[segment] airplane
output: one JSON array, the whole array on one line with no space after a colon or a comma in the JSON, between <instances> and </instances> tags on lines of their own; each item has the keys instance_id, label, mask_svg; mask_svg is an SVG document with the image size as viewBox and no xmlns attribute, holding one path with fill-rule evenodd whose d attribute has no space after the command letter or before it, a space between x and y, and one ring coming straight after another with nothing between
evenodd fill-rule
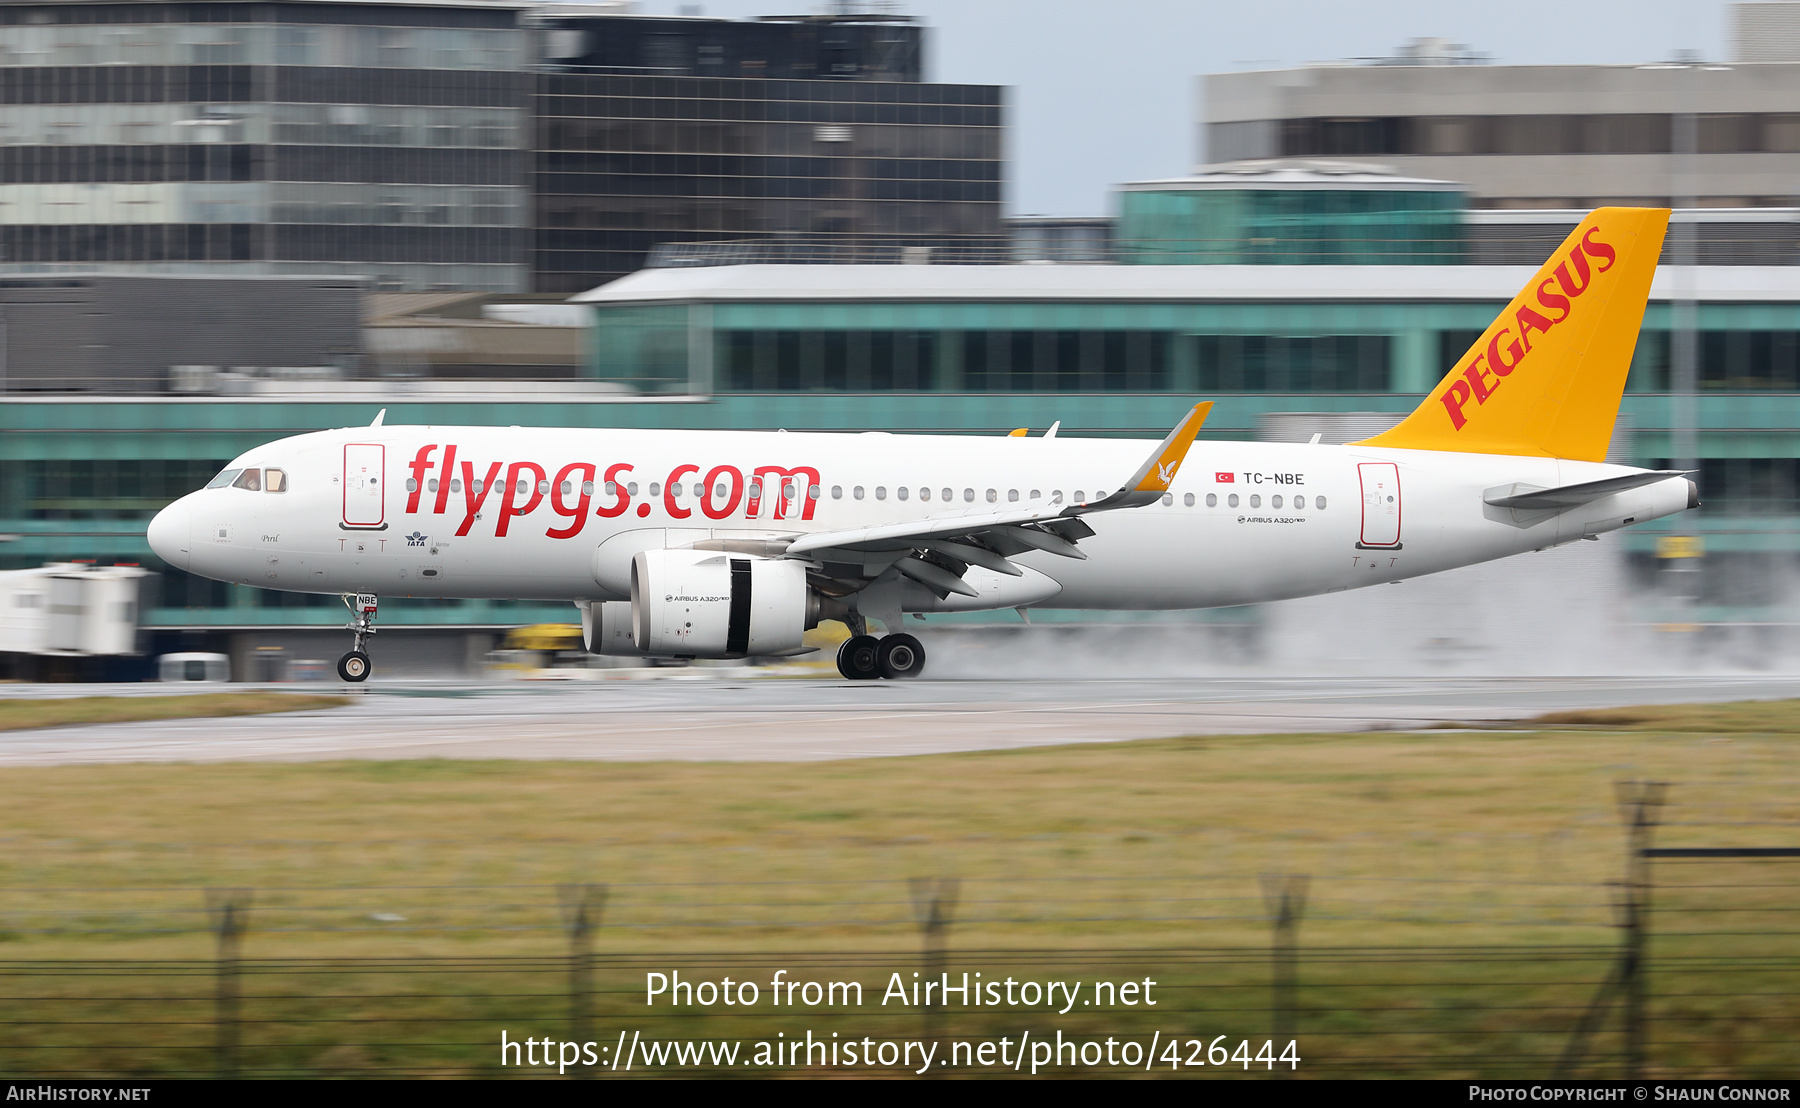
<instances>
[{"instance_id":1,"label":"airplane","mask_svg":"<svg viewBox=\"0 0 1800 1108\"><path fill-rule=\"evenodd\" d=\"M1010 609L1166 610L1249 604L1384 584L1584 539L1698 506L1698 488L1686 474L1604 462L1669 214L1667 209L1603 208L1591 212L1413 412L1388 431L1347 444L1195 441L1212 404L1198 402L1160 443L1013 434L994 436L410 426L369 425L293 436L245 451L204 487L165 507L148 525L148 543L167 564L214 579L274 589L341 595L352 611L353 646L336 667L345 682L366 680L379 596L573 601L590 652L697 659L801 655L804 631L831 619L851 630L836 659L848 680L914 678L927 655L919 638L898 630L903 615Z\"/></svg>"}]
</instances>

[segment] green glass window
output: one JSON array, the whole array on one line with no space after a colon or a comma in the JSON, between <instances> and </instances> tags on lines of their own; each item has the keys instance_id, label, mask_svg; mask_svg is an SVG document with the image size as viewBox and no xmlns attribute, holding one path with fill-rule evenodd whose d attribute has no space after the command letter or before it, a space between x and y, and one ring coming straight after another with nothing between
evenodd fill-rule
<instances>
[{"instance_id":1,"label":"green glass window","mask_svg":"<svg viewBox=\"0 0 1800 1108\"><path fill-rule=\"evenodd\" d=\"M1121 261L1130 264L1458 264L1464 260L1461 212L1464 202L1461 192L1441 190L1208 189L1127 190L1122 194L1117 238Z\"/></svg>"}]
</instances>

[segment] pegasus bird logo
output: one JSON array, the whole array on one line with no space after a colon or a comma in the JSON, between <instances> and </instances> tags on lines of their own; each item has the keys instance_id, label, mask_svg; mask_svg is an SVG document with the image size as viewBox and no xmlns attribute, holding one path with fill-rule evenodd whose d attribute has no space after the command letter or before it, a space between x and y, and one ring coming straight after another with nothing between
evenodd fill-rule
<instances>
[{"instance_id":1,"label":"pegasus bird logo","mask_svg":"<svg viewBox=\"0 0 1800 1108\"><path fill-rule=\"evenodd\" d=\"M1178 463L1175 459L1161 464L1157 467L1158 481L1165 486L1170 483Z\"/></svg>"}]
</instances>

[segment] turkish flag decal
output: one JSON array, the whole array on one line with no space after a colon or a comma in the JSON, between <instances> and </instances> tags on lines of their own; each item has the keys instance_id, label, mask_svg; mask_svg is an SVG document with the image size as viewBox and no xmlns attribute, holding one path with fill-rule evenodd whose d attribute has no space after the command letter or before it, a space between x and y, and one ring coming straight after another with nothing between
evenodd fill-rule
<instances>
[{"instance_id":1,"label":"turkish flag decal","mask_svg":"<svg viewBox=\"0 0 1800 1108\"><path fill-rule=\"evenodd\" d=\"M1215 472L1215 483L1234 483L1234 473L1230 472Z\"/></svg>"}]
</instances>

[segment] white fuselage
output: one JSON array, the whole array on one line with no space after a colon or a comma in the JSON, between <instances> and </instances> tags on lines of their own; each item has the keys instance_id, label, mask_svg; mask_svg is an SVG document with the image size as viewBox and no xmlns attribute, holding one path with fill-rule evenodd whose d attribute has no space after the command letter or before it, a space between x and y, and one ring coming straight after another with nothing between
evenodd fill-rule
<instances>
[{"instance_id":1,"label":"white fuselage","mask_svg":"<svg viewBox=\"0 0 1800 1108\"><path fill-rule=\"evenodd\" d=\"M279 468L283 492L214 486L181 498L151 523L150 544L170 564L215 579L281 590L413 597L626 600L633 553L708 539L746 539L988 513L1014 506L1098 500L1126 480L1153 445L1145 441L867 434L379 426L312 433L246 451L230 468ZM1676 477L1554 513L1487 506L1483 495L1500 486L1556 487L1636 472L1628 467L1542 458L1342 446L1201 441L1193 445L1163 503L1084 516L1096 534L1079 542L1086 561L1036 551L1013 558L1028 574L1018 579L975 568L967 578L983 595L941 600L916 587L904 595L906 610L997 608L1174 609L1246 604L1395 581L1559 544L1687 508L1689 483Z\"/></svg>"}]
</instances>

